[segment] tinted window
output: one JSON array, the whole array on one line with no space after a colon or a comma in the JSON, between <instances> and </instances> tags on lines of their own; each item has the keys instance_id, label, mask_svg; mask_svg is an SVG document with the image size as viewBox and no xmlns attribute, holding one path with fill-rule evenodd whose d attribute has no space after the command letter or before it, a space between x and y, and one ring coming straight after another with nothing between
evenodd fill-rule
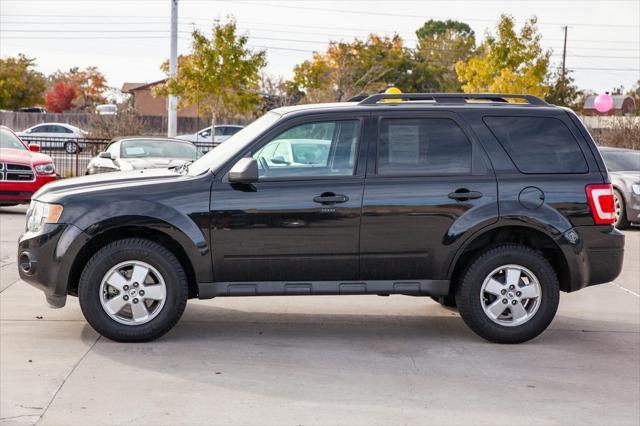
<instances>
[{"instance_id":1,"label":"tinted window","mask_svg":"<svg viewBox=\"0 0 640 426\"><path fill-rule=\"evenodd\" d=\"M613 172L622 171L640 171L640 151L602 151L603 156L608 170Z\"/></svg>"},{"instance_id":2,"label":"tinted window","mask_svg":"<svg viewBox=\"0 0 640 426\"><path fill-rule=\"evenodd\" d=\"M347 176L354 173L360 129L360 123L356 120L342 121L316 122L299 125L285 131L258 150L252 156L258 160L260 178L278 177Z\"/></svg>"},{"instance_id":3,"label":"tinted window","mask_svg":"<svg viewBox=\"0 0 640 426\"><path fill-rule=\"evenodd\" d=\"M42 125L34 128L29 132L32 133L47 133L51 131L50 128L51 126L46 125Z\"/></svg>"},{"instance_id":4,"label":"tinted window","mask_svg":"<svg viewBox=\"0 0 640 426\"><path fill-rule=\"evenodd\" d=\"M485 117L484 121L491 130L521 172L526 173L583 173L589 171L583 154L576 140L563 122L557 119L544 117Z\"/></svg>"},{"instance_id":5,"label":"tinted window","mask_svg":"<svg viewBox=\"0 0 640 426\"><path fill-rule=\"evenodd\" d=\"M437 174L471 174L472 147L469 141L461 129L453 120L440 118L418 118L414 119L382 119L380 127L380 136L378 150L378 175L414 175Z\"/></svg>"},{"instance_id":6,"label":"tinted window","mask_svg":"<svg viewBox=\"0 0 640 426\"><path fill-rule=\"evenodd\" d=\"M233 135L242 129L238 127L225 127L224 130L224 135L230 136Z\"/></svg>"}]
</instances>

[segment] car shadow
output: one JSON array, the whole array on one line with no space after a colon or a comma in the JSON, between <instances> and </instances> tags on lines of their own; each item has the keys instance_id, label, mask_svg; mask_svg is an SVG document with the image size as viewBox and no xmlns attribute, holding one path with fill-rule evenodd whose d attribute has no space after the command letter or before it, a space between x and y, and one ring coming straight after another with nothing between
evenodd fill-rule
<instances>
[{"instance_id":1,"label":"car shadow","mask_svg":"<svg viewBox=\"0 0 640 426\"><path fill-rule=\"evenodd\" d=\"M504 368L517 374L522 362L542 364L553 358L554 368L571 370L579 362L589 362L590 356L611 357L612 362L628 363L631 369L639 356L634 350L638 342L638 332L618 332L618 325L601 321L581 321L581 329L575 329L575 318L558 316L550 329L536 339L522 345L500 345L487 342L470 331L458 315L433 303L427 303L423 315L389 315L252 312L207 305L192 305L172 331L157 341L137 344L125 344L103 339L92 350L100 356L123 365L130 365L132 359L145 359L125 368L139 368L163 375L169 375L198 384L223 387L230 392L248 392L270 397L278 397L317 402L339 401L345 395L362 392L369 394L377 392L384 387L387 380L397 380L397 376L409 376L414 380L429 380L430 374L450 376L452 380L460 380L471 375L485 375L482 365L491 365L499 357ZM364 390L360 385L365 379L369 384Z\"/></svg>"}]
</instances>

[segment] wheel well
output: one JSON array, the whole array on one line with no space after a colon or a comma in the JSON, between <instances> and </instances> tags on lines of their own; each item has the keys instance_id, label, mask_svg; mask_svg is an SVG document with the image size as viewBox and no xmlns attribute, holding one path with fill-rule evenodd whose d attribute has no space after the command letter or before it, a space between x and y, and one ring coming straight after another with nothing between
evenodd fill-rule
<instances>
[{"instance_id":1,"label":"wheel well","mask_svg":"<svg viewBox=\"0 0 640 426\"><path fill-rule=\"evenodd\" d=\"M561 291L570 291L570 270L563 253L555 242L548 236L542 232L530 228L522 227L510 226L493 229L478 236L470 243L467 246L457 260L451 277L452 284L451 289L452 295L455 290L456 285L459 280L459 276L473 259L483 252L494 246L505 243L514 243L524 245L539 251L551 265L557 274Z\"/></svg>"},{"instance_id":2,"label":"wheel well","mask_svg":"<svg viewBox=\"0 0 640 426\"><path fill-rule=\"evenodd\" d=\"M81 275L84 267L91 257L100 249L110 243L117 240L127 238L146 238L162 245L175 255L184 269L187 277L189 290L189 298L197 297L198 293L197 283L192 265L186 253L179 243L167 235L159 231L140 227L121 227L106 231L93 237L81 250L74 261L69 274L68 281L68 293L77 296L79 281Z\"/></svg>"}]
</instances>

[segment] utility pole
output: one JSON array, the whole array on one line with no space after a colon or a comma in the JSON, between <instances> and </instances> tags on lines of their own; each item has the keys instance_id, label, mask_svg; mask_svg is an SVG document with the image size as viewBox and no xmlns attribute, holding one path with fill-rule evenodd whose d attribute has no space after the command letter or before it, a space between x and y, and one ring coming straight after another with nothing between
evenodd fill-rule
<instances>
[{"instance_id":1,"label":"utility pole","mask_svg":"<svg viewBox=\"0 0 640 426\"><path fill-rule=\"evenodd\" d=\"M563 28L564 30L564 42L563 46L562 65L562 79L561 83L562 87L561 92L561 99L563 105L565 101L566 91L566 69L565 65L566 59L567 34L568 26L565 25Z\"/></svg>"},{"instance_id":2,"label":"utility pole","mask_svg":"<svg viewBox=\"0 0 640 426\"><path fill-rule=\"evenodd\" d=\"M171 0L171 18L170 51L170 77L175 79L177 71L177 37L178 33L177 29L178 23L178 0ZM168 100L168 126L167 137L175 137L177 133L177 97L173 95L169 95Z\"/></svg>"}]
</instances>

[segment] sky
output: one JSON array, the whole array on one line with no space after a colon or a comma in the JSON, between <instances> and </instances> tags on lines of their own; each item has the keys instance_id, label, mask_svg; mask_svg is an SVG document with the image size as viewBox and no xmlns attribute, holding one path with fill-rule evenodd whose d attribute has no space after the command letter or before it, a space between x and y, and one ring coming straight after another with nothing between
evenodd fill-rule
<instances>
[{"instance_id":1,"label":"sky","mask_svg":"<svg viewBox=\"0 0 640 426\"><path fill-rule=\"evenodd\" d=\"M294 66L311 57L313 51L324 51L329 41L351 40L355 37L364 38L372 32L382 35L397 33L404 38L406 46L414 47L416 40L415 31L428 19L455 19L470 24L480 41L495 26L500 14L511 14L520 24L533 15L537 16L543 47L553 49L552 64L557 67L561 60L564 24L568 26L566 63L579 87L601 93L622 85L628 90L640 77L640 0L539 0L535 1L507 0L388 0L384 1L346 0L340 1L298 0L179 0L179 55L190 52L190 32L195 28L209 32L215 18L235 17L240 30L248 35L250 47L266 49L268 62L265 72L275 77L290 78ZM165 77L158 66L169 56L170 0L0 0L0 56L5 57L22 53L36 59L37 69L46 74L75 67L96 66L107 78L109 85L118 88L125 82L151 82Z\"/></svg>"}]
</instances>

